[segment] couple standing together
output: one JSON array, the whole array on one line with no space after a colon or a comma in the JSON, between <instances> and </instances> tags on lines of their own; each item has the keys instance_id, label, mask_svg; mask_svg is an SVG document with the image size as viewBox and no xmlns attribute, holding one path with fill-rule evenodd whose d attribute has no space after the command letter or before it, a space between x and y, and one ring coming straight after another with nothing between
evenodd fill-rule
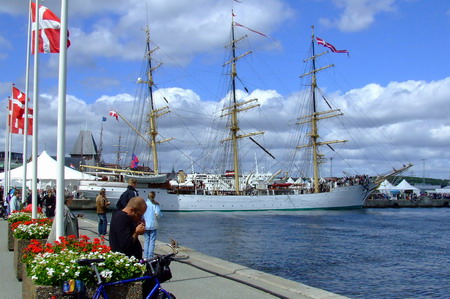
<instances>
[{"instance_id":1,"label":"couple standing together","mask_svg":"<svg viewBox=\"0 0 450 299\"><path fill-rule=\"evenodd\" d=\"M162 214L159 204L155 199L155 193L150 191L147 201L140 197L136 189L137 181L134 179L129 179L127 190L122 194L117 204L117 209L113 214L110 227L110 237L109 239L112 250L122 252L129 256L134 256L139 259L143 258L146 259L153 257L158 225L158 219ZM98 210L99 218L99 234L106 234L106 221ZM144 256L142 256L142 247L138 238L139 235L144 235ZM97 205L100 202L97 196ZM106 219L106 209L104 215ZM105 196L103 191L103 197Z\"/></svg>"}]
</instances>

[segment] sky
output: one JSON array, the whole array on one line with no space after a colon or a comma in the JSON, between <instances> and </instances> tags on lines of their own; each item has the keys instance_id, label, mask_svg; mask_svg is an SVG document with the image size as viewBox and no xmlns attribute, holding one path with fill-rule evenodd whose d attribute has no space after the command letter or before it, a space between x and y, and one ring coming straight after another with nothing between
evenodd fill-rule
<instances>
[{"instance_id":1,"label":"sky","mask_svg":"<svg viewBox=\"0 0 450 299\"><path fill-rule=\"evenodd\" d=\"M154 72L156 107L169 105L171 112L158 120L159 139L175 138L159 147L160 171L167 172L174 170L214 171L220 156L211 153L224 145L212 136L219 125L226 125L219 115L229 96L229 76L225 64L230 57L231 10L235 15L235 21L267 36L263 36L242 27L236 27L236 38L247 36L238 43L238 56L248 50L253 52L238 61L237 95L239 101L257 98L260 106L240 114L241 128L245 133L264 129L265 134L253 138L277 159L272 158L254 144L244 141L240 144L243 171L281 171L297 177L303 171L299 154L294 154L295 142L303 137L296 130L301 104L310 84L299 76L306 72L305 59L309 57L313 24L315 35L334 45L338 49L348 50L349 54L329 53L318 58L318 66L335 65L317 74L318 83L331 106L340 108L344 114L341 120L332 119L320 133L322 140L344 139L349 141L323 150L322 176L337 176L361 174L379 175L410 162L415 165L407 171L406 175L450 179L450 105L450 59L448 55L450 44L450 2L445 0L242 0L185 0L169 1L147 0L69 1L68 26L71 44L67 52L66 155L70 153L80 130L91 130L99 147L101 127L103 155L105 162L116 163L118 150L125 152L121 156L121 163L129 164L132 152L139 156L142 164L149 165L148 150L133 139L126 123L108 116L110 109L117 110L137 126L145 127L145 122L137 122L143 109L138 100L143 84L136 84L137 78L142 77L147 25L150 30L155 66L162 63ZM28 1L0 1L0 106L5 108L12 84L25 92ZM39 59L39 115L38 152L45 151L56 156L59 54L40 54ZM60 0L46 0L42 4L61 16ZM22 152L23 136L13 135L13 151ZM5 142L5 120L0 125L0 146ZM316 44L316 53L328 50ZM6 109L0 109L1 119L5 119ZM210 145L209 141L216 141L217 146Z\"/></svg>"}]
</instances>

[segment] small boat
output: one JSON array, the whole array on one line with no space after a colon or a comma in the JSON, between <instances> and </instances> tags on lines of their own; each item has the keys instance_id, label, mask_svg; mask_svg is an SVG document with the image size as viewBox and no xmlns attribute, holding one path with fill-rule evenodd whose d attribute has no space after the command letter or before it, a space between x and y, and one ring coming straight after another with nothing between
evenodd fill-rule
<instances>
[{"instance_id":1,"label":"small boat","mask_svg":"<svg viewBox=\"0 0 450 299\"><path fill-rule=\"evenodd\" d=\"M146 175L128 174L124 174L124 177L126 181L127 181L132 178L136 180L138 183L149 184L158 184L163 183L167 181L167 175L165 174L159 174L153 175L155 174Z\"/></svg>"}]
</instances>

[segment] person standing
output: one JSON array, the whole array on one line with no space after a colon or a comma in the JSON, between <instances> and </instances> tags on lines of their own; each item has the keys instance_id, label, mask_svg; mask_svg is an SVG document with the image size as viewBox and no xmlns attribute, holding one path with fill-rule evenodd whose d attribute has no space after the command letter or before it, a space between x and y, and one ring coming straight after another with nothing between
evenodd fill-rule
<instances>
[{"instance_id":1,"label":"person standing","mask_svg":"<svg viewBox=\"0 0 450 299\"><path fill-rule=\"evenodd\" d=\"M151 191L148 195L148 199L146 201L147 209L144 215L145 224L144 241L144 254L143 259L149 259L153 257L154 250L157 233L158 224L158 220L162 215L159 203L155 199L155 192Z\"/></svg>"},{"instance_id":2,"label":"person standing","mask_svg":"<svg viewBox=\"0 0 450 299\"><path fill-rule=\"evenodd\" d=\"M96 198L96 210L98 217L98 231L99 235L106 235L107 233L107 219L106 210L110 203L107 199L106 195L106 191L103 187Z\"/></svg>"},{"instance_id":3,"label":"person standing","mask_svg":"<svg viewBox=\"0 0 450 299\"><path fill-rule=\"evenodd\" d=\"M112 251L117 252L121 252L128 256L133 256L140 260L142 257L142 247L138 237L144 234L145 230L145 225L142 217L146 211L147 207L144 199L140 197L134 197L129 200L127 205L124 209L116 211L111 218L109 237L110 246Z\"/></svg>"},{"instance_id":4,"label":"person standing","mask_svg":"<svg viewBox=\"0 0 450 299\"><path fill-rule=\"evenodd\" d=\"M64 236L68 236L73 235L77 238L79 237L79 231L78 218L72 213L68 207L71 203L73 198L73 196L68 194L69 195L65 195L64 200L63 220L64 228ZM56 221L53 221L52 228L47 240L47 243L53 243L56 239Z\"/></svg>"},{"instance_id":5,"label":"person standing","mask_svg":"<svg viewBox=\"0 0 450 299\"><path fill-rule=\"evenodd\" d=\"M134 197L138 197L139 195L137 190L135 189L137 184L137 180L133 178L130 178L128 182L127 190L121 195L116 205L117 209L119 210L123 210L127 205L130 199Z\"/></svg>"},{"instance_id":6,"label":"person standing","mask_svg":"<svg viewBox=\"0 0 450 299\"><path fill-rule=\"evenodd\" d=\"M45 213L48 218L52 218L55 216L55 212L56 198L54 194L52 189L48 189L46 194L43 199L43 204L45 205L46 209L45 208Z\"/></svg>"},{"instance_id":7,"label":"person standing","mask_svg":"<svg viewBox=\"0 0 450 299\"><path fill-rule=\"evenodd\" d=\"M21 191L17 189L16 188L11 199L9 203L10 209L8 210L12 213L14 211L20 211L21 209L21 201L20 199L21 195Z\"/></svg>"}]
</instances>

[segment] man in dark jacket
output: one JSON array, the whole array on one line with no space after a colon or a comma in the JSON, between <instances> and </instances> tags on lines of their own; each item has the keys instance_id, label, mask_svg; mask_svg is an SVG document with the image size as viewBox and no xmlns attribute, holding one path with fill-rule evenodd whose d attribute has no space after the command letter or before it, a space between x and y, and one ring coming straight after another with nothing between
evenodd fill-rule
<instances>
[{"instance_id":1,"label":"man in dark jacket","mask_svg":"<svg viewBox=\"0 0 450 299\"><path fill-rule=\"evenodd\" d=\"M128 182L128 186L126 191L121 195L116 205L117 209L120 210L124 209L127 205L130 199L134 197L138 197L138 192L135 188L137 184L137 180L133 178L130 178Z\"/></svg>"},{"instance_id":2,"label":"man in dark jacket","mask_svg":"<svg viewBox=\"0 0 450 299\"><path fill-rule=\"evenodd\" d=\"M116 211L112 217L110 227L110 236L109 240L112 252L121 252L128 256L133 256L138 259L142 259L142 247L140 242L138 236L143 234L145 231L145 225L142 219L142 217L146 211L147 207L144 199L140 197L132 197L129 201L126 207L122 210Z\"/></svg>"}]
</instances>

